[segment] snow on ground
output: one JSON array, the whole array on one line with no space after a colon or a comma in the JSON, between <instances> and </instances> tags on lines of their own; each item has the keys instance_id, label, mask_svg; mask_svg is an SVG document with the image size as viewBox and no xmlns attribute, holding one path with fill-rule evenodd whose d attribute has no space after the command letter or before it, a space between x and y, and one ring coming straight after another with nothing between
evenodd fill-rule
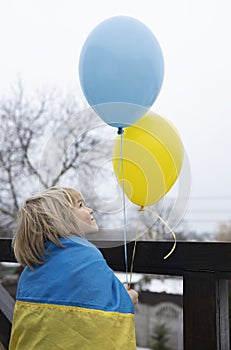
<instances>
[{"instance_id":1,"label":"snow on ground","mask_svg":"<svg viewBox=\"0 0 231 350\"><path fill-rule=\"evenodd\" d=\"M13 262L1 262L0 265L4 266L5 267L18 267L21 265L19 263Z\"/></svg>"},{"instance_id":2,"label":"snow on ground","mask_svg":"<svg viewBox=\"0 0 231 350\"><path fill-rule=\"evenodd\" d=\"M142 286L142 290L150 290L148 291L159 293L164 292L170 294L177 294L182 295L183 293L183 279L181 278L171 277L157 276L159 277L153 276L153 279L149 282L151 283L143 284ZM144 275L142 274L137 273L133 273L132 276L132 283L136 283L140 280L141 280ZM115 272L116 275L122 283L126 282L126 274L124 273L119 272ZM128 274L128 283L130 280L130 274Z\"/></svg>"}]
</instances>

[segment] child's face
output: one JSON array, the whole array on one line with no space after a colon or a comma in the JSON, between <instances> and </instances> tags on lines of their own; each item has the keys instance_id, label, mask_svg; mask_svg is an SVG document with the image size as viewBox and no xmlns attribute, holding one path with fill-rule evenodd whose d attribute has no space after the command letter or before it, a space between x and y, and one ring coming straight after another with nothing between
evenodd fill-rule
<instances>
[{"instance_id":1,"label":"child's face","mask_svg":"<svg viewBox=\"0 0 231 350\"><path fill-rule=\"evenodd\" d=\"M78 199L77 203L74 209L74 211L78 219L78 225L81 232L88 233L98 232L98 227L93 215L93 211L92 209L85 206L83 201L82 199Z\"/></svg>"}]
</instances>

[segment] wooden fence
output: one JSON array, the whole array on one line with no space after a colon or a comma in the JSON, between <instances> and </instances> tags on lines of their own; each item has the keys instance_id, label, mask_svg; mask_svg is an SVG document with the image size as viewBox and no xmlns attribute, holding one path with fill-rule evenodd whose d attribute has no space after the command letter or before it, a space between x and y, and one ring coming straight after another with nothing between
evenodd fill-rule
<instances>
[{"instance_id":1,"label":"wooden fence","mask_svg":"<svg viewBox=\"0 0 231 350\"><path fill-rule=\"evenodd\" d=\"M168 259L164 260L163 257L168 253L172 246L171 242L142 242L137 243L134 271L138 273L183 276L183 319L184 341L184 350L229 350L229 325L228 280L231 279L231 243L209 242L178 242L175 251ZM4 288L0 284L0 339L6 346L9 340L10 331L13 312L14 301L9 295ZM107 247L107 242L100 242L101 250L110 267L116 271L124 271L124 251L123 244L114 244L110 243L111 248ZM0 262L14 262L15 260L11 247L11 239L0 239ZM127 245L128 260L130 269L131 257L134 243L132 242Z\"/></svg>"}]
</instances>

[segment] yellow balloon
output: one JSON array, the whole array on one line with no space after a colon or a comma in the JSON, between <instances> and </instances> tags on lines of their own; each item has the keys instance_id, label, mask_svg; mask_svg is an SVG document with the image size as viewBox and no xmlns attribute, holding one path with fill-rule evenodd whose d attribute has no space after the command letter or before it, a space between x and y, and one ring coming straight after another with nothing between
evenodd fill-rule
<instances>
[{"instance_id":1,"label":"yellow balloon","mask_svg":"<svg viewBox=\"0 0 231 350\"><path fill-rule=\"evenodd\" d=\"M123 143L121 148L121 135L116 139L113 151L113 166L116 177L117 176L120 186L123 187L128 198L134 203L140 206L149 206L159 201L171 188L177 179L179 175L182 166L184 153L183 146L179 133L173 124L167 119L152 112L144 116L135 124L124 129ZM122 154L122 160L120 159Z\"/></svg>"}]
</instances>

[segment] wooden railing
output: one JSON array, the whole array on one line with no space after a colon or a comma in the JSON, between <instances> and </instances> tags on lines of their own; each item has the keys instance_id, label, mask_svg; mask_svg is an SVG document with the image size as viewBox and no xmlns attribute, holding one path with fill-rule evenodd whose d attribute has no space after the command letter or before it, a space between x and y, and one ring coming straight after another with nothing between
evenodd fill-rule
<instances>
[{"instance_id":1,"label":"wooden railing","mask_svg":"<svg viewBox=\"0 0 231 350\"><path fill-rule=\"evenodd\" d=\"M175 252L168 259L164 260L163 257L168 253L172 246L170 242L137 242L134 272L153 274L183 276L183 318L184 340L184 350L229 350L229 316L228 293L228 280L231 279L231 243L205 242L207 243L195 242L178 242ZM5 291L2 286L0 289L0 307L1 313L0 317L1 325L0 329L4 329L4 334L0 331L0 338L6 345L9 339L10 329L13 311L13 302L11 297ZM107 243L100 243L102 252L110 267L116 271L124 271L124 249L122 245L115 244L113 248L107 248ZM0 239L0 261L13 262L15 261L13 253L11 249L11 239ZM128 260L130 265L133 247L132 242L127 245ZM109 246L113 246L111 242Z\"/></svg>"}]
</instances>

